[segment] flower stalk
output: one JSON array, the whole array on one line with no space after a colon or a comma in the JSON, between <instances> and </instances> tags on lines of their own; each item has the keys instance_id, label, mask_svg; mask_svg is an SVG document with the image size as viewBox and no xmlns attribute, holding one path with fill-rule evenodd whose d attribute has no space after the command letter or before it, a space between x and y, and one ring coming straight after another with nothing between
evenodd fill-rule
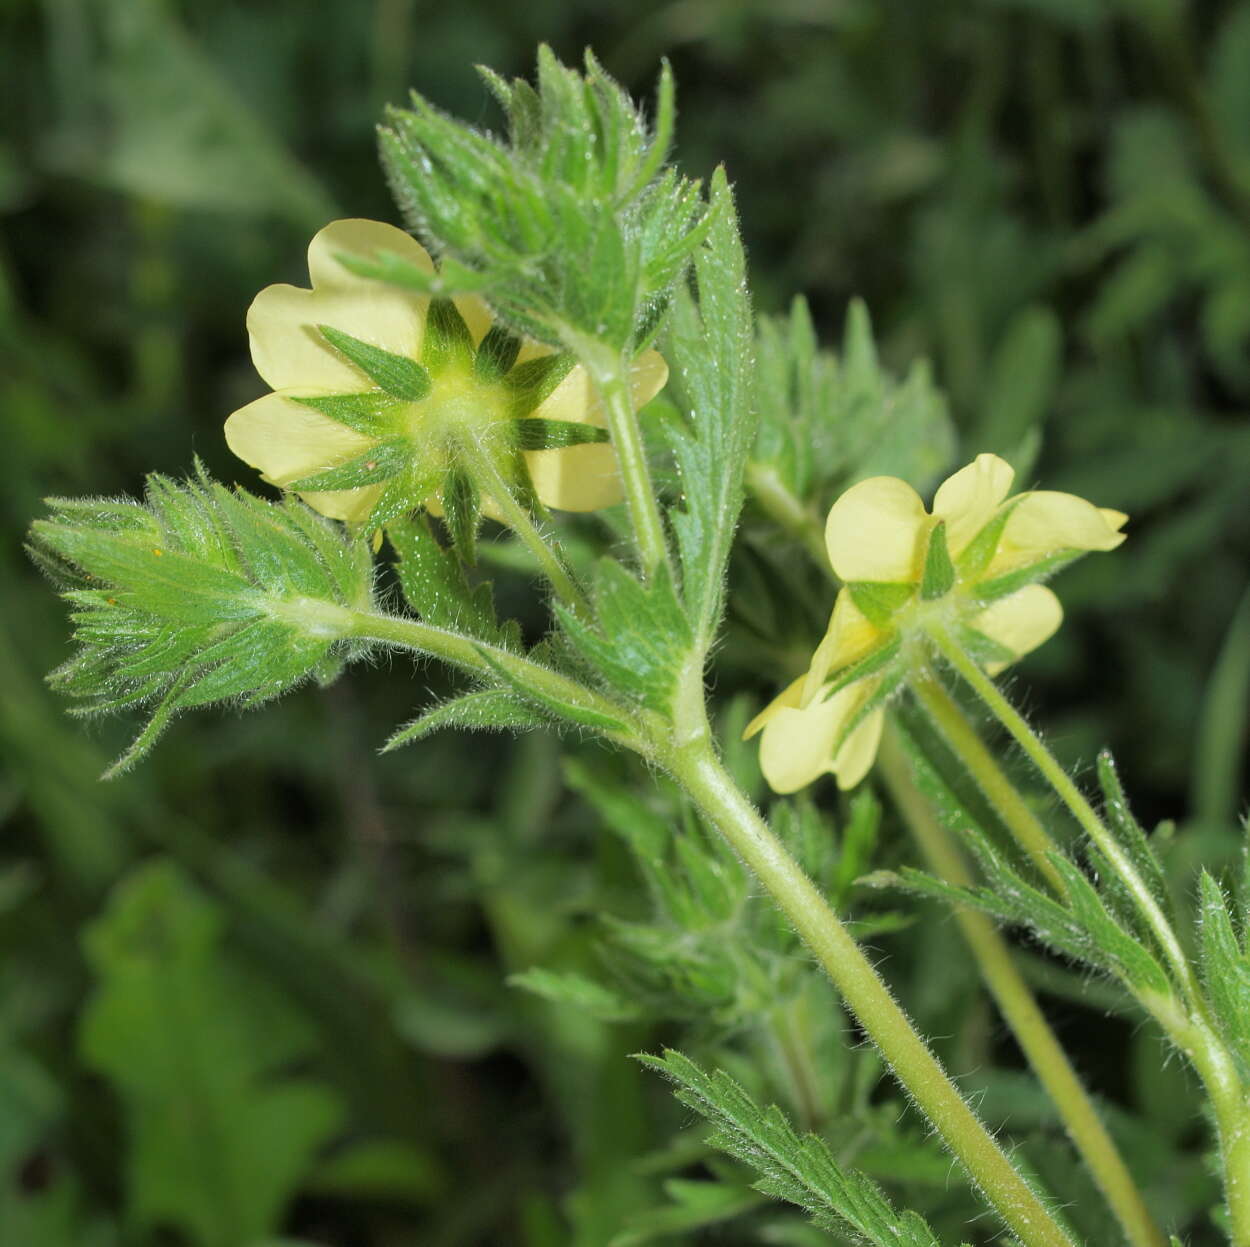
<instances>
[{"instance_id":1,"label":"flower stalk","mask_svg":"<svg viewBox=\"0 0 1250 1247\"><path fill-rule=\"evenodd\" d=\"M1065 884L1050 855L1057 850L1056 844L1015 786L999 765L952 696L934 674L928 673L911 681L909 688L930 719L1039 872L1061 897L1065 892Z\"/></svg>"},{"instance_id":2,"label":"flower stalk","mask_svg":"<svg viewBox=\"0 0 1250 1247\"><path fill-rule=\"evenodd\" d=\"M1010 1161L934 1057L850 933L724 769L706 733L683 752L663 760L708 819L720 831L758 877L818 959L899 1080L983 1193L1025 1247L1072 1247L1072 1241Z\"/></svg>"},{"instance_id":3,"label":"flower stalk","mask_svg":"<svg viewBox=\"0 0 1250 1247\"><path fill-rule=\"evenodd\" d=\"M1132 1247L1165 1247L1165 1239L1154 1223L1134 1181L1089 1096L1012 959L1007 944L990 919L970 909L956 909L955 916L990 993L1037 1076L1057 1108L1069 1138L1087 1164ZM912 778L894 723L885 733L879 758L882 778L929 865L937 875L955 886L972 887L974 880L956 843L938 820Z\"/></svg>"},{"instance_id":4,"label":"flower stalk","mask_svg":"<svg viewBox=\"0 0 1250 1247\"><path fill-rule=\"evenodd\" d=\"M654 576L661 566L670 561L663 522L651 477L630 383L630 365L622 355L603 344L579 338L573 348L589 372L600 396L618 467L642 568L647 578Z\"/></svg>"}]
</instances>

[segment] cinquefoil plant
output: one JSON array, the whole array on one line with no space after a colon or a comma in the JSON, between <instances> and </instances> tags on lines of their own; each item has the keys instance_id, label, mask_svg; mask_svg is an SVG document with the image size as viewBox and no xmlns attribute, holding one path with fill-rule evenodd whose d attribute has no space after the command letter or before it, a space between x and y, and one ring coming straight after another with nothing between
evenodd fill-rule
<instances>
[{"instance_id":1,"label":"cinquefoil plant","mask_svg":"<svg viewBox=\"0 0 1250 1247\"><path fill-rule=\"evenodd\" d=\"M1162 1244L1153 1213L983 911L1115 980L1162 1029L1200 1078L1223 1178L1229 1241L1250 1247L1250 963L1244 906L1204 874L1197 938L1177 924L1163 871L1104 757L1100 814L994 679L1054 633L1063 611L1044 581L1089 551L1111 552L1125 540L1123 513L1065 493L1012 491L1013 466L998 455L979 453L938 487L930 511L909 482L868 470L875 446L836 450L819 428L828 404L867 392L865 414L908 413L909 436L947 456L950 425L924 376L886 402L864 314L857 310L842 366L814 348L800 308L788 329L754 325L733 197L723 170L703 189L668 165L674 113L672 76L665 69L650 121L589 56L581 72L541 50L536 85L486 76L507 117L506 137L474 130L416 98L382 127L382 161L412 236L387 223L338 220L318 232L309 249L310 289L277 285L260 292L247 319L254 363L272 392L228 417L228 445L283 495L273 502L207 481L150 478L145 501L57 501L32 530L31 551L64 587L79 651L53 678L87 712L148 707L149 722L114 771L135 762L179 711L216 702L251 705L382 649L449 663L465 686L389 736L391 749L446 726L517 730L543 726L597 738L644 761L635 786L659 782L662 815L574 768L569 775L630 843L657 903L657 924L615 924L617 984L537 971L522 985L611 1019L678 1014L729 1031L759 1023L777 1040L802 1104L806 1134L739 1084L751 1064L710 1074L678 1052L650 1061L712 1126L706 1141L753 1171L758 1193L802 1208L838 1241L921 1245L940 1241L926 1218L853 1164L794 1041L798 1006L833 1013L833 998L792 984L806 955L818 961L864 1034L1005 1231L1026 1247L1074 1247L1080 1219L989 1131L914 1026L837 910L869 850L831 865L813 807L778 803L771 826L724 760L742 730L762 733L760 767L776 792L790 794L832 773L844 789L862 782L875 763L935 873L907 869L874 882L954 900L976 961L1085 1165L1133 1247ZM775 542L791 541L827 580L828 632L755 720L719 738L706 710L707 667L721 632L735 531L747 496ZM482 523L508 529L551 608L549 633L529 645L515 621L497 618L488 581L473 566ZM982 740L954 694L971 697L1003 727L1081 829L1081 845L1067 847ZM597 559L569 539L569 512L603 512L612 527ZM742 915L751 886L765 888L780 915L755 926ZM393 570L406 604L394 610L374 588L380 565ZM874 806L858 804L851 824L873 834ZM955 838L973 850L981 873L970 874Z\"/></svg>"}]
</instances>

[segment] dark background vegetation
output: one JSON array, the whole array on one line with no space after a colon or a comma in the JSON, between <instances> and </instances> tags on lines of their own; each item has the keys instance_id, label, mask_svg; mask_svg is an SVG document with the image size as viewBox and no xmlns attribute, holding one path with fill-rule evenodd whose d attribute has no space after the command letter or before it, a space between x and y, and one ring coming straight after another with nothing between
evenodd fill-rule
<instances>
[{"instance_id":1,"label":"dark background vegetation","mask_svg":"<svg viewBox=\"0 0 1250 1247\"><path fill-rule=\"evenodd\" d=\"M698 176L724 161L737 190L759 309L775 312L806 291L823 339L836 343L849 298L865 297L889 368L928 357L961 435L961 458L1043 427L1035 478L1133 514L1129 545L1064 577L1071 626L1026 665L1017 687L1066 759L1085 762L1110 743L1147 822L1178 819L1177 866L1234 853L1250 649L1250 423L1250 4L1183 5L1180 0L632 0L429 3L422 0L7 0L0 10L0 524L0 1245L159 1243L246 1247L259 1231L333 1246L607 1243L641 1216L633 1241L763 1241L749 1228L694 1229L730 1214L656 1222L666 1138L691 1124L624 1054L687 1034L681 1028L594 1024L505 986L505 975L594 944L598 913L629 908L633 867L584 802L565 793L555 741L447 735L379 760L372 750L444 677L395 661L255 714L182 720L141 770L105 786L95 778L135 725L74 723L40 679L67 654L65 612L21 555L22 532L48 494L137 492L147 470L181 474L198 453L217 477L256 484L219 436L224 415L262 391L248 361L242 315L256 290L275 280L303 281L306 240L336 214L396 219L374 159L373 123L410 85L462 118L497 122L472 64L526 74L540 39L571 60L588 44L629 88L646 96L666 55L679 79L678 161ZM1076 1002L1081 985L1038 960L1066 1040L1156 1167L1173 1162L1161 1204L1196 1243L1214 1240L1191 1091L1149 1033ZM1015 1059L991 1015L922 946L904 934L888 944L892 981L959 1072ZM999 1087L986 1112L1047 1130ZM718 692L770 692L728 671ZM903 853L887 820L879 860ZM809 1242L794 1224L767 1241Z\"/></svg>"}]
</instances>

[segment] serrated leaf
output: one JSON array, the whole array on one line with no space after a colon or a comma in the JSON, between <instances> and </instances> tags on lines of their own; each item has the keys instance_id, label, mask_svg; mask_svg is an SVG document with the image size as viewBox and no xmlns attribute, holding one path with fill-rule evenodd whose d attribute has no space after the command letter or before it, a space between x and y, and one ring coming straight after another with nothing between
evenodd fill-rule
<instances>
[{"instance_id":1,"label":"serrated leaf","mask_svg":"<svg viewBox=\"0 0 1250 1247\"><path fill-rule=\"evenodd\" d=\"M195 479L180 483L153 475L144 505L58 504L53 519L32 525L32 543L94 587L63 592L72 607L78 654L49 677L54 686L81 700L80 712L96 713L147 703L154 707L148 725L107 774L117 774L146 752L178 709L228 699L254 705L307 679L322 678L358 652L349 638L351 611L372 606L373 568L367 547L292 498L275 504L213 484L201 471Z\"/></svg>"},{"instance_id":2,"label":"serrated leaf","mask_svg":"<svg viewBox=\"0 0 1250 1247\"><path fill-rule=\"evenodd\" d=\"M422 514L387 524L387 535L398 557L395 568L401 588L410 607L423 619L434 626L469 634L495 644L511 645L510 641L496 619L489 584L473 588L466 577L465 568L452 550L444 548L435 537L429 518Z\"/></svg>"},{"instance_id":3,"label":"serrated leaf","mask_svg":"<svg viewBox=\"0 0 1250 1247\"><path fill-rule=\"evenodd\" d=\"M840 1167L824 1141L813 1134L799 1136L778 1108L761 1109L738 1083L720 1070L710 1076L681 1053L669 1049L662 1058L643 1056L637 1058L675 1082L677 1099L706 1117L713 1128L708 1142L759 1172L758 1191L803 1208L819 1228L839 1233L853 1232L875 1247L943 1247L921 1215L910 1210L900 1212L888 1201L878 1185L862 1173Z\"/></svg>"},{"instance_id":4,"label":"serrated leaf","mask_svg":"<svg viewBox=\"0 0 1250 1247\"><path fill-rule=\"evenodd\" d=\"M1250 960L1243 948L1233 924L1227 902L1218 884L1208 871L1202 870L1200 877L1200 907L1198 919L1203 980L1212 1004L1216 1022L1229 1048L1236 1056L1244 1077L1250 1077Z\"/></svg>"},{"instance_id":5,"label":"serrated leaf","mask_svg":"<svg viewBox=\"0 0 1250 1247\"><path fill-rule=\"evenodd\" d=\"M229 962L222 945L222 919L215 906L171 863L159 861L140 867L124 883L85 937L88 956L98 982L81 1024L81 1045L85 1063L110 1081L123 1106L130 1144L127 1163L129 1203L138 1226L179 1228L204 1247L231 1247L260 1240L279 1229L282 1213L317 1151L335 1131L342 1111L335 1097L321 1085L280 1075L282 1070L309 1049L313 1034L282 998Z\"/></svg>"},{"instance_id":6,"label":"serrated leaf","mask_svg":"<svg viewBox=\"0 0 1250 1247\"><path fill-rule=\"evenodd\" d=\"M550 725L551 719L535 710L533 705L504 690L492 689L472 693L438 704L393 734L384 745L382 752L389 752L404 745L412 743L442 729L523 731Z\"/></svg>"},{"instance_id":7,"label":"serrated leaf","mask_svg":"<svg viewBox=\"0 0 1250 1247\"><path fill-rule=\"evenodd\" d=\"M698 303L684 286L677 289L673 304L667 350L686 419L669 426L668 437L685 494L680 505L670 511L681 561L681 590L697 645L709 646L721 616L725 568L742 504L744 464L757 432L750 367L753 334L743 252L732 195L723 169L716 170L710 192L710 233L694 256Z\"/></svg>"},{"instance_id":8,"label":"serrated leaf","mask_svg":"<svg viewBox=\"0 0 1250 1247\"><path fill-rule=\"evenodd\" d=\"M687 616L663 568L645 585L615 560L603 560L599 566L593 593L595 623L590 625L557 604L556 609L564 634L597 671L622 692L658 712L667 713L692 642Z\"/></svg>"}]
</instances>

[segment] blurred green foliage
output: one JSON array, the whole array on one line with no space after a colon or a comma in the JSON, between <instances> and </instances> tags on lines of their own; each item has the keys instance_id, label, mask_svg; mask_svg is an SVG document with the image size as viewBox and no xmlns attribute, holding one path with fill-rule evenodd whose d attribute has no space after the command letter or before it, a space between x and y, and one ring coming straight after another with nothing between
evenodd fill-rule
<instances>
[{"instance_id":1,"label":"blurred green foliage","mask_svg":"<svg viewBox=\"0 0 1250 1247\"><path fill-rule=\"evenodd\" d=\"M412 84L440 108L498 124L471 63L527 74L540 38L569 60L591 42L609 72L646 96L661 56L672 58L679 88L678 159L696 177L725 160L739 200L758 305L779 314L803 291L813 311L765 329L759 356L784 336L843 343L841 370L794 403L894 433L839 452L850 462L930 480L960 450L998 450L1035 478L1132 513L1131 543L1065 578L1070 625L1025 667L1029 699L1064 757L1082 761L1112 743L1143 821L1179 820L1168 856L1180 905L1194 907L1193 867L1235 858L1250 679L1250 4L1151 0L847 0L434 5L416 0L179 4L171 0L9 0L0 14L0 417L7 471L0 566L0 1243L5 1247L315 1243L348 1247L753 1242L837 1242L753 1193L749 1171L712 1150L699 1127L627 1053L671 1043L733 1074L758 1105L777 1103L955 1243L973 1203L815 976L726 853L704 838L669 792L645 793L622 760L546 737L437 736L379 761L380 726L412 718L409 673L380 667L258 713L182 720L144 769L108 786L96 778L133 729L113 722L86 735L41 683L67 655L61 607L19 554L19 537L46 495L138 493L145 471L184 472L195 450L218 477L254 483L221 443L222 417L262 390L248 364L242 312L259 287L300 274L307 237L336 212L395 219L373 151L373 123ZM1051 1117L967 973L956 931L929 909L906 915L853 881L911 856L892 819L869 794L835 811L836 837L806 802L782 816L797 852L889 959L885 973L993 1123L1010 1122L1029 1164L1066 1195L1089 1242L1114 1242ZM1160 1216L1194 1245L1220 1241L1208 1211L1217 1202L1182 1069L1159 1069L1157 1036L1113 995L1095 996L1061 963L1021 950ZM823 628L828 593L751 513L735 558L719 684L728 741ZM501 569L496 592L535 634L544 626L520 577ZM886 377L862 353L873 341L844 309L858 294L872 310ZM737 749L734 769L758 790L750 753ZM786 618L759 617L782 590Z\"/></svg>"}]
</instances>

